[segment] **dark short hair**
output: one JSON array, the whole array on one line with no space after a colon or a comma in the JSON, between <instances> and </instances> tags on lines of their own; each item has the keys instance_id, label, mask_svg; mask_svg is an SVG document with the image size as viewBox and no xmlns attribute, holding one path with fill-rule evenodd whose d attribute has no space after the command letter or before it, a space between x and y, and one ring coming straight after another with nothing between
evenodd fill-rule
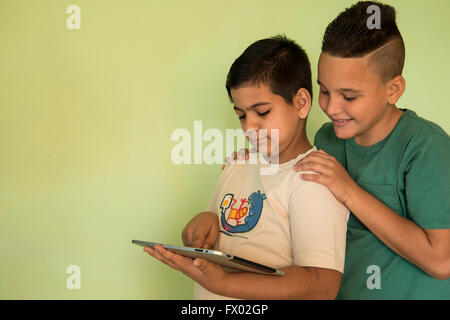
<instances>
[{"instance_id":1,"label":"dark short hair","mask_svg":"<svg viewBox=\"0 0 450 320\"><path fill-rule=\"evenodd\" d=\"M341 12L327 27L323 38L322 47L322 52L338 57L346 58L355 57L363 57L371 53L375 69L380 75L383 81L387 81L398 75L402 74L405 56L405 49L403 39L396 23L396 13L394 7L374 1L361 1ZM368 20L374 12L368 11L368 7L375 5L380 9L380 28L369 28L368 24Z\"/></svg>"},{"instance_id":2,"label":"dark short hair","mask_svg":"<svg viewBox=\"0 0 450 320\"><path fill-rule=\"evenodd\" d=\"M294 41L289 39L283 35L277 35L277 36L257 41L249 46L234 62L231 67L227 76L226 83L226 88L230 99L232 102L231 91L232 88L238 88L243 86L263 84L268 85L273 93L281 96L288 104L292 104L295 95L299 89L304 88L312 95L311 70L309 60L304 50Z\"/></svg>"}]
</instances>

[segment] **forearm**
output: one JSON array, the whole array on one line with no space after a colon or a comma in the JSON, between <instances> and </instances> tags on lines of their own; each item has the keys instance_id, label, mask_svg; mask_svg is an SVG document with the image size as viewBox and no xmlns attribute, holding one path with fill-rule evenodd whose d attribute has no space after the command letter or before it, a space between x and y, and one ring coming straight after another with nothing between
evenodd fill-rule
<instances>
[{"instance_id":1,"label":"forearm","mask_svg":"<svg viewBox=\"0 0 450 320\"><path fill-rule=\"evenodd\" d=\"M373 196L358 186L353 189L344 203L351 212L373 233L387 246L392 250L404 258L417 266L430 275L437 278L441 277L436 270L441 268L442 264L448 261L448 253L443 252L445 247L436 242L427 232L412 221L401 216L393 211L383 203Z\"/></svg>"},{"instance_id":2,"label":"forearm","mask_svg":"<svg viewBox=\"0 0 450 320\"><path fill-rule=\"evenodd\" d=\"M226 296L242 299L334 299L339 289L342 274L334 270L318 268L314 268L290 266L282 269L286 274L282 276L267 275L245 272L228 273L223 286L217 293Z\"/></svg>"},{"instance_id":3,"label":"forearm","mask_svg":"<svg viewBox=\"0 0 450 320\"><path fill-rule=\"evenodd\" d=\"M174 269L182 272L208 290L213 293L225 296L244 299L334 299L338 292L341 280L341 273L335 270L315 267L306 267L290 266L282 269L286 274L282 276L257 274L246 272L227 272L219 265L200 258L194 259L188 258L166 249L160 245L157 245L153 248L147 247L143 250L157 259Z\"/></svg>"}]
</instances>

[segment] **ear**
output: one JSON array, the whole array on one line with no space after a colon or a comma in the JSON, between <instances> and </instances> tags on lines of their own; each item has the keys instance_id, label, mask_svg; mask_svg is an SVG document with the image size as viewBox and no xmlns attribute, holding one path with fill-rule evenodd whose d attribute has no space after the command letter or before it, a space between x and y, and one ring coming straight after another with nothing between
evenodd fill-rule
<instances>
[{"instance_id":1,"label":"ear","mask_svg":"<svg viewBox=\"0 0 450 320\"><path fill-rule=\"evenodd\" d=\"M406 88L406 84L405 80L403 76L399 75L390 80L387 85L387 100L389 104L394 105L396 104L399 99L403 94Z\"/></svg>"},{"instance_id":2,"label":"ear","mask_svg":"<svg viewBox=\"0 0 450 320\"><path fill-rule=\"evenodd\" d=\"M304 88L300 88L297 92L293 99L293 106L296 110L298 116L302 119L306 119L309 113L311 106L311 97L308 91Z\"/></svg>"}]
</instances>

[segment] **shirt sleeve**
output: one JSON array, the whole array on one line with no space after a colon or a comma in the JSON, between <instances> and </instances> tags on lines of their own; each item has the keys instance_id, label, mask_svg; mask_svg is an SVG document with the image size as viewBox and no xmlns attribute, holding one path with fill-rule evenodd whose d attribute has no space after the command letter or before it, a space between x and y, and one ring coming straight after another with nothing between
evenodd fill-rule
<instances>
[{"instance_id":1,"label":"shirt sleeve","mask_svg":"<svg viewBox=\"0 0 450 320\"><path fill-rule=\"evenodd\" d=\"M332 269L343 272L344 267L347 224L349 213L346 207L340 203L326 187L317 183L305 181L296 176L291 185L291 189L289 201L289 208L292 248L293 256L295 265L302 266L318 267Z\"/></svg>"},{"instance_id":2,"label":"shirt sleeve","mask_svg":"<svg viewBox=\"0 0 450 320\"><path fill-rule=\"evenodd\" d=\"M408 161L405 171L405 190L407 206L407 210L409 217L421 227L427 229L446 229L450 228L450 198L449 194L450 190L450 138L446 134L437 133L430 135L421 137L407 153L406 157Z\"/></svg>"}]
</instances>

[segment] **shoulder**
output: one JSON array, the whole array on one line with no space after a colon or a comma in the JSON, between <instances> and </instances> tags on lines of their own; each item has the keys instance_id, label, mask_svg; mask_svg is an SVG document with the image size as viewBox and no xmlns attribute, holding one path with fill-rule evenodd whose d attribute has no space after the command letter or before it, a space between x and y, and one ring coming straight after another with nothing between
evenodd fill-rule
<instances>
[{"instance_id":1,"label":"shoulder","mask_svg":"<svg viewBox=\"0 0 450 320\"><path fill-rule=\"evenodd\" d=\"M414 111L406 110L398 129L393 139L398 146L403 145L403 156L404 160L413 161L418 160L423 157L432 157L441 159L447 162L450 155L450 139L448 135L440 126L435 123L418 116Z\"/></svg>"},{"instance_id":2,"label":"shoulder","mask_svg":"<svg viewBox=\"0 0 450 320\"><path fill-rule=\"evenodd\" d=\"M339 202L327 187L321 184L314 182L304 180L299 176L303 173L307 173L310 174L315 172L294 172L290 173L289 206L291 210L295 210L308 208L307 212L313 208L314 211L321 211L323 215L333 215L337 211L343 213L347 212L347 210L343 204Z\"/></svg>"},{"instance_id":3,"label":"shoulder","mask_svg":"<svg viewBox=\"0 0 450 320\"><path fill-rule=\"evenodd\" d=\"M437 124L431 121L425 119L419 116L414 112L410 110L406 110L399 124L398 133L400 139L411 141L415 141L417 140L422 142L427 140L432 141L436 141L440 140L445 141L449 141L449 137L447 133Z\"/></svg>"}]
</instances>

